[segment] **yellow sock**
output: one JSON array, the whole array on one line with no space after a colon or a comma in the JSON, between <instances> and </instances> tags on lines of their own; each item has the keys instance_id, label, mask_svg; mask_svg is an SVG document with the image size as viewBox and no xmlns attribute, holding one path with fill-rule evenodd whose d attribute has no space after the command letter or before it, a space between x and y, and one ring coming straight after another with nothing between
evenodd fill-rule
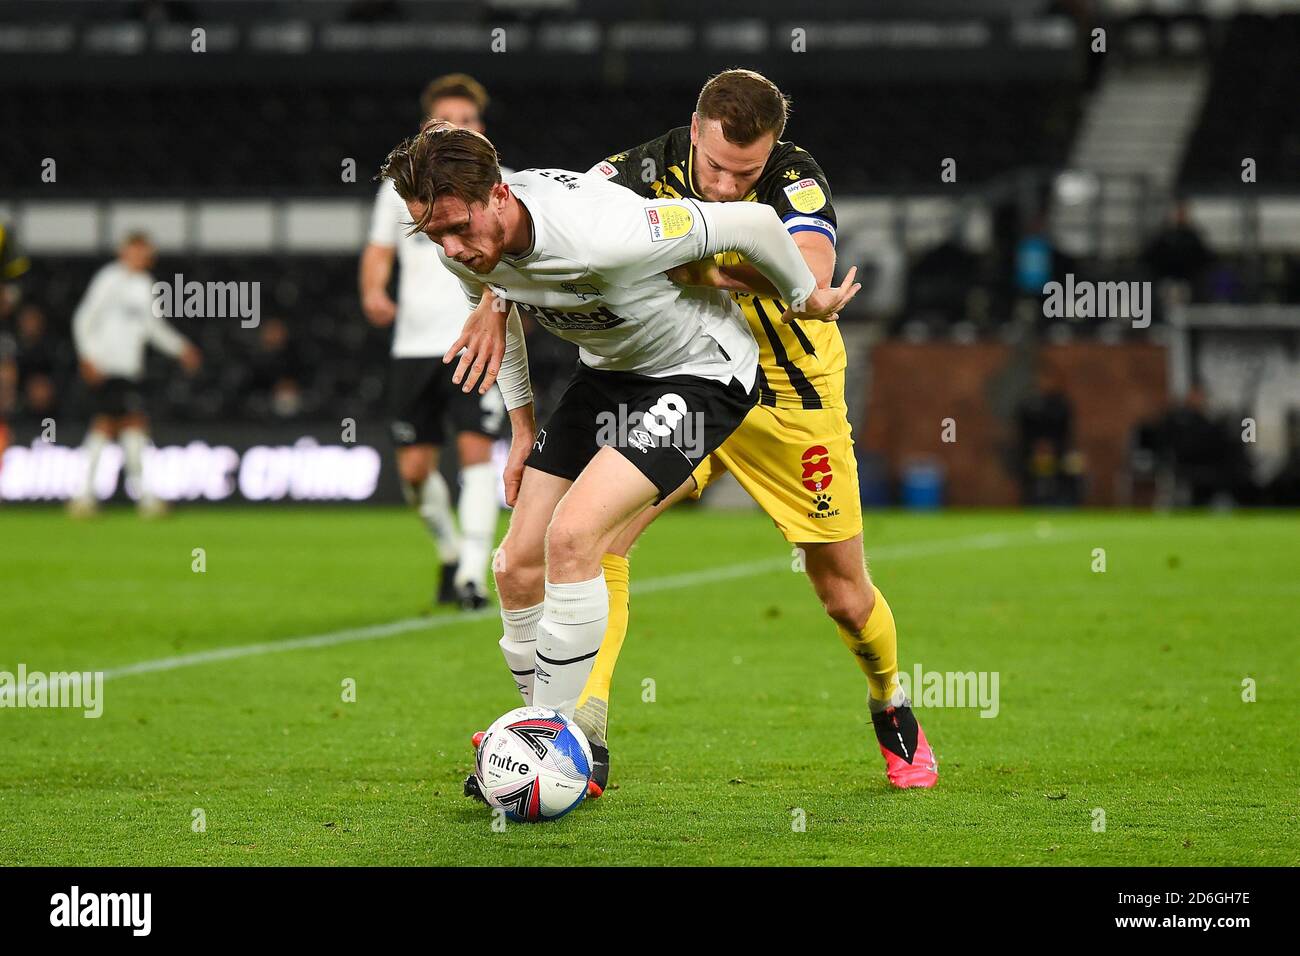
<instances>
[{"instance_id":1,"label":"yellow sock","mask_svg":"<svg viewBox=\"0 0 1300 956\"><path fill-rule=\"evenodd\" d=\"M889 605L881 591L872 584L876 603L863 629L856 634L839 625L838 630L843 643L854 653L860 667L868 679L871 697L880 701L889 701L899 686L897 663L897 636L895 622Z\"/></svg>"},{"instance_id":2,"label":"yellow sock","mask_svg":"<svg viewBox=\"0 0 1300 956\"><path fill-rule=\"evenodd\" d=\"M586 684L576 706L575 720L592 742L604 745L607 739L608 721L608 703L613 673L626 636L630 613L629 586L629 563L628 558L614 554L605 554L602 559L602 567L609 595L609 615L606 630Z\"/></svg>"}]
</instances>

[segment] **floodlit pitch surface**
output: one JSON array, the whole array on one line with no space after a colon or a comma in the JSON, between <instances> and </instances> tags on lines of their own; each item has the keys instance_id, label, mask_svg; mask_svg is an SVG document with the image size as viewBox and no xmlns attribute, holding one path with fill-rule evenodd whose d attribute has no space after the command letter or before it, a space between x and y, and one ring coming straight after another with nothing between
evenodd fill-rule
<instances>
[{"instance_id":1,"label":"floodlit pitch surface","mask_svg":"<svg viewBox=\"0 0 1300 956\"><path fill-rule=\"evenodd\" d=\"M659 522L633 556L633 622L616 679L612 712L613 790L556 824L494 826L490 813L459 794L473 760L468 737L518 702L497 648L496 614L420 616L432 583L432 550L414 516L394 510L190 510L151 524L122 509L81 524L52 509L0 511L0 672L104 670L103 717L87 720L79 710L0 707L0 864L1206 864L1300 864L1300 574L1300 519L1294 514L1153 516L1106 513L869 515L866 532L873 570L899 621L902 663L909 674L997 676L996 706L924 707L917 711L942 764L936 791L892 793L866 717L864 682L781 540L763 516L682 511Z\"/></svg>"}]
</instances>

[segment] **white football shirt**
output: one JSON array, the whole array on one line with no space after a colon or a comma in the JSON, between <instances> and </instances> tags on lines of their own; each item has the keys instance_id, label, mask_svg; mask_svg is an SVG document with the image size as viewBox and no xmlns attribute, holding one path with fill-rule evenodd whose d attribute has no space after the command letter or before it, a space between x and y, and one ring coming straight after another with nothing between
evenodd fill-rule
<instances>
[{"instance_id":1,"label":"white football shirt","mask_svg":"<svg viewBox=\"0 0 1300 956\"><path fill-rule=\"evenodd\" d=\"M716 212L691 200L647 200L598 176L565 170L533 169L509 175L505 180L532 218L533 248L515 258L503 256L492 272L480 275L444 256L443 262L462 279L466 297L476 305L484 284L555 335L579 346L581 362L596 370L633 372L649 376L690 375L726 382L734 378L751 390L756 376L758 348L746 320L727 294L719 290L678 286L664 275L665 270L712 255L709 234Z\"/></svg>"},{"instance_id":2,"label":"white football shirt","mask_svg":"<svg viewBox=\"0 0 1300 956\"><path fill-rule=\"evenodd\" d=\"M187 343L186 339L154 311L153 278L148 272L132 272L116 260L101 268L94 276L74 314L73 329L75 347L79 358L90 362L104 376L140 380L145 372L145 350L149 344L174 357L179 356Z\"/></svg>"}]
</instances>

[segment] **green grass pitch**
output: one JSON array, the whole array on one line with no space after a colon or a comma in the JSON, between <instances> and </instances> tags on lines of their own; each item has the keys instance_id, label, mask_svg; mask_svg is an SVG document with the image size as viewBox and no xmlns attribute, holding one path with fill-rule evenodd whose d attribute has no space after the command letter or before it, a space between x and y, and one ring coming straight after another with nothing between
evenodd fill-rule
<instances>
[{"instance_id":1,"label":"green grass pitch","mask_svg":"<svg viewBox=\"0 0 1300 956\"><path fill-rule=\"evenodd\" d=\"M1294 515L959 514L867 516L873 574L895 608L905 669L998 672L999 714L991 719L968 707L917 710L941 763L934 792L891 792L865 711L865 684L772 526L761 515L680 511L660 521L633 555L633 618L612 699L613 790L557 823L493 830L491 816L459 793L473 760L468 736L519 702L499 656L496 614L420 616L431 589L432 549L413 515L387 509L190 510L150 524L123 510L80 524L51 509L0 511L0 670L106 670L104 713L97 721L68 710L0 709L0 865L414 864L876 864L1243 865L1300 863L1300 653L1300 520ZM205 549L206 573L192 572L193 548ZM355 680L356 702L342 701L344 680ZM1105 573L1094 571L1096 548L1105 549ZM1243 701L1245 678L1254 681L1254 702Z\"/></svg>"}]
</instances>

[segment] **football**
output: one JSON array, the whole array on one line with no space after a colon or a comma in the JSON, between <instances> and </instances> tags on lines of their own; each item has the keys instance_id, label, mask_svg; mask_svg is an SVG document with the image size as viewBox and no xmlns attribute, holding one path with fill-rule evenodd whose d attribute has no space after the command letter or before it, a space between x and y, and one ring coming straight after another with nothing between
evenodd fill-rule
<instances>
[{"instance_id":1,"label":"football","mask_svg":"<svg viewBox=\"0 0 1300 956\"><path fill-rule=\"evenodd\" d=\"M558 819L576 807L586 796L592 771L592 755L588 741L579 727L554 710L538 707L521 707L508 712L493 723L486 732L478 748L475 772L483 795L491 806L505 810L508 818L518 822L537 822Z\"/></svg>"}]
</instances>

